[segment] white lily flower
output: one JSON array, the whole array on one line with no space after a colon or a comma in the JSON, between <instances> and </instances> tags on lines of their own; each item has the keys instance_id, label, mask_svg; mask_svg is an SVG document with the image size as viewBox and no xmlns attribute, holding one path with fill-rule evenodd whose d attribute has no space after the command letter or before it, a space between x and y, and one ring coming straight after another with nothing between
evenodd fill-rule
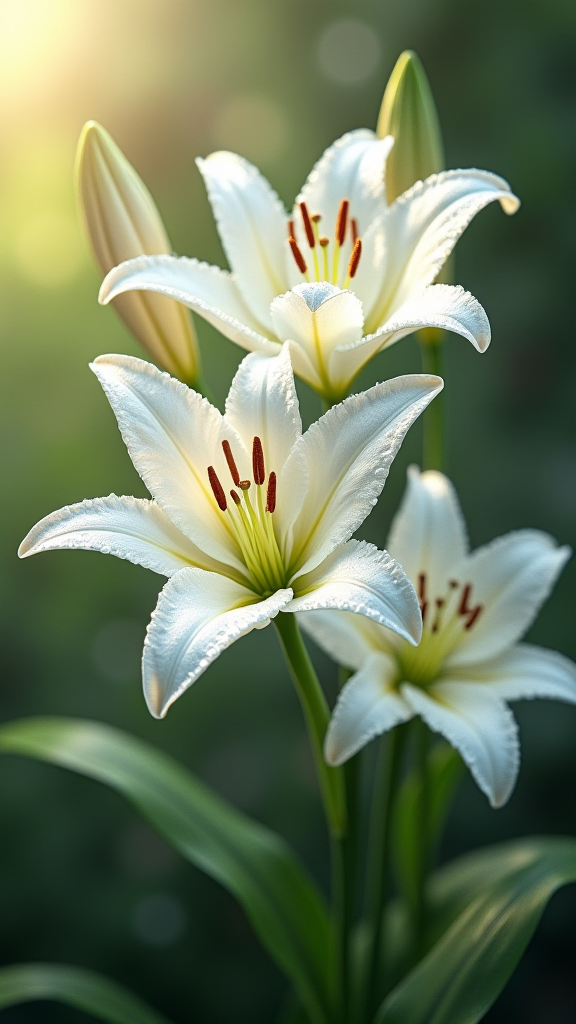
<instances>
[{"instance_id":1,"label":"white lily flower","mask_svg":"<svg viewBox=\"0 0 576 1024\"><path fill-rule=\"evenodd\" d=\"M576 704L576 665L558 653L518 642L533 620L569 556L569 547L558 547L550 536L537 530L515 531L469 554L463 516L452 484L442 473L410 468L408 488L389 535L388 550L401 564L418 591L423 621L421 645L414 649L385 627L346 613L318 611L301 624L330 655L355 672L341 692L328 729L325 746L326 761L334 766L343 763L374 737L419 714L432 731L441 733L460 753L481 790L495 807L503 805L512 793L519 767L519 746L516 722L506 702L525 698L550 697Z\"/></svg>"},{"instance_id":2,"label":"white lily flower","mask_svg":"<svg viewBox=\"0 0 576 1024\"><path fill-rule=\"evenodd\" d=\"M473 296L459 287L432 284L466 226L483 207L497 199L506 213L513 214L520 204L502 177L475 169L446 171L419 182L387 206L383 170L394 139L378 139L374 132L362 129L348 133L330 147L312 170L288 221L280 199L254 166L234 153L218 152L197 163L204 178L231 273L193 259L160 255L128 260L110 272L102 285L99 301L106 303L133 289L157 292L178 299L218 328L224 335L246 349L274 355L289 340L294 371L330 402L343 397L360 369L377 352L415 330L428 326L457 332L483 352L491 341L487 314Z\"/></svg>"},{"instance_id":3,"label":"white lily flower","mask_svg":"<svg viewBox=\"0 0 576 1024\"><path fill-rule=\"evenodd\" d=\"M140 359L117 355L100 356L92 365L114 410L132 461L152 496L153 501L111 495L64 508L46 517L32 529L20 547L20 557L55 548L86 548L116 555L168 576L147 632L143 657L143 690L152 715L163 718L168 708L234 640L256 628L263 628L279 613L336 607L359 613L400 632L410 644L420 640L421 620L416 595L402 570L387 553L350 538L377 502L393 459L410 425L444 385L440 378L423 375L401 376L344 401L303 433L288 346L274 359L254 353L241 362L229 393L224 416L205 399L185 385Z\"/></svg>"}]
</instances>

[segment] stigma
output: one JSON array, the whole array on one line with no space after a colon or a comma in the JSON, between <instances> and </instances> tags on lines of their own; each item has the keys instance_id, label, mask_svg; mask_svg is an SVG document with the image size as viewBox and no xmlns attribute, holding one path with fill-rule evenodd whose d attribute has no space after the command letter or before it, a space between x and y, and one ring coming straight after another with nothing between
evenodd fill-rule
<instances>
[{"instance_id":1,"label":"stigma","mask_svg":"<svg viewBox=\"0 0 576 1024\"><path fill-rule=\"evenodd\" d=\"M241 479L230 443L226 439L222 443L223 452L234 487L229 492L232 502L228 501L225 489L213 465L207 468L208 479L219 511L226 514L237 542L249 576L257 592L264 596L273 593L285 585L286 572L274 529L273 517L277 501L277 477L273 470L267 476L261 437L254 436L252 448L252 480ZM249 495L254 483L254 501Z\"/></svg>"},{"instance_id":2,"label":"stigma","mask_svg":"<svg viewBox=\"0 0 576 1024\"><path fill-rule=\"evenodd\" d=\"M362 253L362 242L358 233L358 224L356 218L349 216L350 204L348 199L341 199L332 238L320 231L321 215L316 213L311 216L305 202L300 202L299 207L302 223L302 231L306 244L304 253L298 242L295 220L291 219L288 223L288 243L296 266L307 282L313 280L317 282L326 281L346 289L356 274ZM350 255L347 261L343 257L343 251L347 245L347 235Z\"/></svg>"}]
</instances>

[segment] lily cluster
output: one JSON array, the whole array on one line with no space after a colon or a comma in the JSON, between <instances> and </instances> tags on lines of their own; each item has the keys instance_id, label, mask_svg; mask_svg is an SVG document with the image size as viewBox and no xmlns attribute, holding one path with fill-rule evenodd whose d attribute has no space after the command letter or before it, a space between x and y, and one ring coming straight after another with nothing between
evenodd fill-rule
<instances>
[{"instance_id":1,"label":"lily cluster","mask_svg":"<svg viewBox=\"0 0 576 1024\"><path fill-rule=\"evenodd\" d=\"M181 381L140 360L118 355L101 356L91 364L113 409L132 460L152 500L112 495L65 507L39 522L20 545L21 557L56 548L83 548L114 554L168 577L149 625L143 655L143 688L150 713L159 718L233 641L285 614L297 614L308 634L354 674L340 694L325 736L324 753L329 765L340 765L376 736L417 715L458 749L480 787L496 807L506 801L513 787L519 764L517 729L506 701L543 695L576 702L576 667L558 655L518 643L570 553L536 530L514 533L470 555L455 490L442 473L410 471L408 490L385 551L351 538L376 504L394 458L409 427L444 386L440 377L426 374L399 377L347 398L349 387L370 358L409 333L426 327L456 332L483 353L491 340L488 318L478 300L458 286L435 283L463 230L483 207L496 199L509 215L519 206L508 184L495 174L475 169L440 171L441 151L427 98L420 107L426 116L410 137L398 131L401 107L423 88L410 60L383 104L379 134L364 129L347 133L326 151L310 174L289 215L259 171L239 155L222 151L198 161L231 271L172 254L158 213L147 191L104 130L91 122L84 133L78 165L86 224L104 277L99 301L112 303L159 363L181 377ZM251 354L242 361L230 389L224 415L182 380L201 380L196 345L186 305ZM303 433L293 373L313 387L331 408ZM419 166L434 172L414 181Z\"/></svg>"}]
</instances>

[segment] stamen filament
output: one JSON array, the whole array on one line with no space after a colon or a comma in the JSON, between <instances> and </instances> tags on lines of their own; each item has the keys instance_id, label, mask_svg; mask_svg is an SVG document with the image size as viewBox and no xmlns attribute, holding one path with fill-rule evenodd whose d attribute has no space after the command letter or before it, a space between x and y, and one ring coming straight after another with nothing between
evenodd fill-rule
<instances>
[{"instance_id":1,"label":"stamen filament","mask_svg":"<svg viewBox=\"0 0 576 1024\"><path fill-rule=\"evenodd\" d=\"M336 241L335 244L332 265L332 283L336 285L338 281L339 262L340 248L338 241Z\"/></svg>"},{"instance_id":2,"label":"stamen filament","mask_svg":"<svg viewBox=\"0 0 576 1024\"><path fill-rule=\"evenodd\" d=\"M322 250L323 266L324 279L329 280L328 253L329 239L325 236L321 236L319 239L319 244Z\"/></svg>"},{"instance_id":3,"label":"stamen filament","mask_svg":"<svg viewBox=\"0 0 576 1024\"><path fill-rule=\"evenodd\" d=\"M257 586L261 589L266 589L269 584L264 574L257 556L254 549L249 522L245 512L239 504L235 508L241 523L236 522L236 517L231 507L228 510L236 537L244 560L249 572Z\"/></svg>"}]
</instances>

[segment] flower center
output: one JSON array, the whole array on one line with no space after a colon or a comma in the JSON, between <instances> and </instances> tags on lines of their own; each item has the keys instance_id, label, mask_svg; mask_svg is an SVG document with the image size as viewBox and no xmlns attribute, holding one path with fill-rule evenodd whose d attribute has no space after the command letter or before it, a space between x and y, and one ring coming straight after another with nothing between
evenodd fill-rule
<instances>
[{"instance_id":1,"label":"flower center","mask_svg":"<svg viewBox=\"0 0 576 1024\"><path fill-rule=\"evenodd\" d=\"M208 477L219 510L229 516L236 539L250 577L255 587L263 596L267 596L284 587L286 575L285 569L274 531L273 516L276 506L277 478L273 470L268 476L267 485L262 442L256 435L253 440L252 460L253 480L256 490L256 501L252 502L249 495L252 481L241 480L230 444L226 439L222 443L223 452L235 487L229 491L232 503L228 502L225 491L213 466L208 467ZM264 504L263 489L266 484L266 500Z\"/></svg>"},{"instance_id":2,"label":"flower center","mask_svg":"<svg viewBox=\"0 0 576 1024\"><path fill-rule=\"evenodd\" d=\"M400 681L408 681L420 686L426 686L437 678L444 660L466 633L475 626L484 609L483 604L474 604L472 598L473 587L471 583L460 584L457 580L450 580L445 594L431 600L428 595L427 573L421 573L418 577L418 594L423 622L423 633L420 645L416 649L404 643L398 658L402 677Z\"/></svg>"},{"instance_id":3,"label":"flower center","mask_svg":"<svg viewBox=\"0 0 576 1024\"><path fill-rule=\"evenodd\" d=\"M321 215L317 214L310 216L305 201L299 204L303 227L314 271L314 281L328 281L337 286L342 275L341 268L341 251L346 239L349 224L352 250L347 266L347 270L342 287L347 290L351 280L356 274L362 251L362 242L358 235L357 220L349 216L349 200L343 199L340 204L336 221L333 241L326 235L320 233ZM288 223L288 241L295 263L307 282L311 281L308 265L296 238L295 222L291 219Z\"/></svg>"}]
</instances>

